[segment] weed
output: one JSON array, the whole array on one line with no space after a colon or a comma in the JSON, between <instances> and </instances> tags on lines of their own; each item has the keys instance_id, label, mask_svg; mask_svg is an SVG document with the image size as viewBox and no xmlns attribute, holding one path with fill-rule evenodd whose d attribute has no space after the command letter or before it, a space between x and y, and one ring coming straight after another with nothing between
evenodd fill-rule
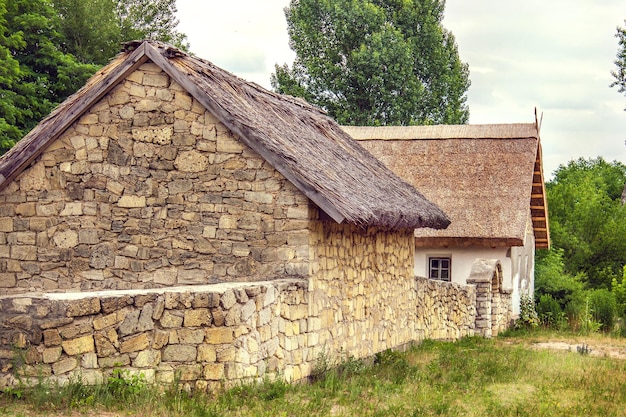
<instances>
[{"instance_id":1,"label":"weed","mask_svg":"<svg viewBox=\"0 0 626 417\"><path fill-rule=\"evenodd\" d=\"M534 300L532 296L528 294L522 294L520 300L520 318L516 321L515 326L519 328L536 328L539 324L539 318L535 309L535 304Z\"/></svg>"},{"instance_id":2,"label":"weed","mask_svg":"<svg viewBox=\"0 0 626 417\"><path fill-rule=\"evenodd\" d=\"M127 370L117 368L113 370L111 375L107 380L104 388L107 393L116 398L123 400L137 396L140 392L146 388L146 382L143 374L131 373Z\"/></svg>"},{"instance_id":3,"label":"weed","mask_svg":"<svg viewBox=\"0 0 626 417\"><path fill-rule=\"evenodd\" d=\"M587 297L580 321L580 330L581 334L586 334L595 333L599 331L603 324L594 319L594 313L592 308L590 305L589 297L588 299Z\"/></svg>"},{"instance_id":4,"label":"weed","mask_svg":"<svg viewBox=\"0 0 626 417\"><path fill-rule=\"evenodd\" d=\"M582 355L588 355L591 351L591 350L587 344L583 343L582 345L576 347L578 353Z\"/></svg>"}]
</instances>

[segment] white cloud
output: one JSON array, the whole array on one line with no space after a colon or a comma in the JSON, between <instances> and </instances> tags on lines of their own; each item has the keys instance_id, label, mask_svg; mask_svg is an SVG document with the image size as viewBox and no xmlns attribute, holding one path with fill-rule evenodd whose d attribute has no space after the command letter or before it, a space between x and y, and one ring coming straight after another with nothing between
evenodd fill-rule
<instances>
[{"instance_id":1,"label":"white cloud","mask_svg":"<svg viewBox=\"0 0 626 417\"><path fill-rule=\"evenodd\" d=\"M235 0L231 1L201 0L177 0L178 15L180 22L178 29L187 35L193 53L241 77L269 88L270 75L276 63L292 62L294 56L288 46L287 26L283 10L288 5L288 1L280 0Z\"/></svg>"}]
</instances>

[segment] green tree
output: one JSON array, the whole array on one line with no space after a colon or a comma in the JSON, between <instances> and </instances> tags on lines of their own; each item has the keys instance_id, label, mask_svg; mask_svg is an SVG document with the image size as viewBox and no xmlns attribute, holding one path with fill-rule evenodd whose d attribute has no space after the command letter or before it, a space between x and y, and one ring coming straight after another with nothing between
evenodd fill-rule
<instances>
[{"instance_id":1,"label":"green tree","mask_svg":"<svg viewBox=\"0 0 626 417\"><path fill-rule=\"evenodd\" d=\"M626 28L618 27L617 30L616 36L618 39L618 50L616 58L614 62L616 69L610 72L615 79L614 83L609 84L611 88L617 86L620 93L626 94Z\"/></svg>"},{"instance_id":2,"label":"green tree","mask_svg":"<svg viewBox=\"0 0 626 417\"><path fill-rule=\"evenodd\" d=\"M439 0L293 0L285 10L291 47L297 54L293 66L277 65L270 81L277 92L301 97L323 108L342 125L406 125L443 123L448 124L465 124L470 116L466 101L466 92L470 85L468 65L460 61L454 36L442 26L445 1Z\"/></svg>"},{"instance_id":3,"label":"green tree","mask_svg":"<svg viewBox=\"0 0 626 417\"><path fill-rule=\"evenodd\" d=\"M553 246L563 250L564 271L572 276L583 273L590 288L603 288L610 289L613 278L621 277L623 267L626 263L626 208L621 203L621 195L626 179L626 166L618 162L609 163L600 157L595 159L578 159L558 168L553 179L546 184L552 240Z\"/></svg>"},{"instance_id":4,"label":"green tree","mask_svg":"<svg viewBox=\"0 0 626 417\"><path fill-rule=\"evenodd\" d=\"M179 22L176 16L176 0L116 0L116 6L117 18L121 29L122 41L128 41L138 39L152 39L162 41L187 50L188 46L185 35L175 30Z\"/></svg>"},{"instance_id":5,"label":"green tree","mask_svg":"<svg viewBox=\"0 0 626 417\"><path fill-rule=\"evenodd\" d=\"M579 305L584 302L585 294L585 286L586 276L581 273L575 276L571 275L566 272L563 258L563 249L553 247L550 251L542 251L537 253L537 262L535 276L535 298L539 300L544 296L549 296L558 302L561 310L565 310L568 305Z\"/></svg>"},{"instance_id":6,"label":"green tree","mask_svg":"<svg viewBox=\"0 0 626 417\"><path fill-rule=\"evenodd\" d=\"M64 51L73 54L82 62L104 65L119 52L121 43L132 40L143 39L154 39L169 43L184 49L188 49L185 35L177 32L176 28L179 23L175 15L177 11L175 0L52 0L55 8L60 16L60 30L65 38Z\"/></svg>"},{"instance_id":7,"label":"green tree","mask_svg":"<svg viewBox=\"0 0 626 417\"><path fill-rule=\"evenodd\" d=\"M117 19L115 4L114 0L52 0L60 19L59 29L65 38L62 45L65 52L73 54L82 62L103 65L120 51L121 32Z\"/></svg>"},{"instance_id":8,"label":"green tree","mask_svg":"<svg viewBox=\"0 0 626 417\"><path fill-rule=\"evenodd\" d=\"M0 153L4 153L18 140L51 111L53 107L74 92L96 70L96 66L80 64L73 56L62 52L60 46L62 38L56 29L58 23L55 12L47 1L37 0L0 0L0 56L2 60L0 71Z\"/></svg>"},{"instance_id":9,"label":"green tree","mask_svg":"<svg viewBox=\"0 0 626 417\"><path fill-rule=\"evenodd\" d=\"M6 0L0 0L0 62L3 62L0 66L0 149L8 149L20 137L21 133L19 125L23 120L23 114L19 107L19 97L15 90L19 85L21 78L21 74L19 62L13 56L12 51L20 48L23 44L23 40L20 33L14 33L8 29Z\"/></svg>"}]
</instances>

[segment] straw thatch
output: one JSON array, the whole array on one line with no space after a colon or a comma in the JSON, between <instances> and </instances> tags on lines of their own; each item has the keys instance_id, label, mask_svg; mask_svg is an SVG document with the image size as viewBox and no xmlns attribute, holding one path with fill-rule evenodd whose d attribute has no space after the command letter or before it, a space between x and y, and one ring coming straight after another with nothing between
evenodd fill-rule
<instances>
[{"instance_id":1,"label":"straw thatch","mask_svg":"<svg viewBox=\"0 0 626 417\"><path fill-rule=\"evenodd\" d=\"M168 45L153 41L140 41L127 44L126 49L110 64L95 75L84 88L64 102L0 160L0 187L5 186L27 166L78 117L126 76L148 60L154 62L230 129L247 145L261 155L332 218L338 222L346 221L364 226L370 225L392 229L430 227L444 229L450 222L438 207L427 200L412 186L396 176L352 139L331 119L318 109L300 100L270 92L257 85L244 81L204 60L189 55Z\"/></svg>"},{"instance_id":2,"label":"straw thatch","mask_svg":"<svg viewBox=\"0 0 626 417\"><path fill-rule=\"evenodd\" d=\"M430 200L439 205L449 216L452 222L446 230L416 230L416 246L518 246L523 245L528 218L531 214L536 248L549 248L549 235L539 133L536 123L525 124L389 127L343 127L346 131L402 178L410 182Z\"/></svg>"}]
</instances>

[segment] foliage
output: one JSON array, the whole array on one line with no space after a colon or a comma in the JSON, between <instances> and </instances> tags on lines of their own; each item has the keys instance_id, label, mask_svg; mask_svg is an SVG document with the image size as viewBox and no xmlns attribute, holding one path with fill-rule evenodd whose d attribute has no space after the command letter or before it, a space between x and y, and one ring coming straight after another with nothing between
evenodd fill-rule
<instances>
[{"instance_id":1,"label":"foliage","mask_svg":"<svg viewBox=\"0 0 626 417\"><path fill-rule=\"evenodd\" d=\"M616 36L618 39L618 50L615 62L616 69L610 73L616 79L610 85L610 87L618 86L618 92L626 94L626 28L622 27L617 27Z\"/></svg>"},{"instance_id":2,"label":"foliage","mask_svg":"<svg viewBox=\"0 0 626 417\"><path fill-rule=\"evenodd\" d=\"M613 279L621 276L623 267L626 263L626 215L626 208L621 203L621 196L626 180L626 166L618 161L610 163L599 157L595 159L578 159L558 168L553 179L546 184L552 242L554 247L562 250L563 270L566 274L580 278L592 288L609 288Z\"/></svg>"},{"instance_id":3,"label":"foliage","mask_svg":"<svg viewBox=\"0 0 626 417\"><path fill-rule=\"evenodd\" d=\"M178 21L175 16L177 9L174 0L51 0L60 16L60 30L65 37L64 51L73 54L82 62L104 65L119 52L120 44L127 41L139 39L154 39L169 43L187 50L186 35L177 32L176 28Z\"/></svg>"},{"instance_id":4,"label":"foliage","mask_svg":"<svg viewBox=\"0 0 626 417\"><path fill-rule=\"evenodd\" d=\"M59 31L64 35L63 50L67 53L72 53L80 62L102 65L106 64L119 50L120 46L121 35L115 12L115 4L113 0L52 0L53 5L59 16Z\"/></svg>"},{"instance_id":5,"label":"foliage","mask_svg":"<svg viewBox=\"0 0 626 417\"><path fill-rule=\"evenodd\" d=\"M122 40L125 41L136 39L150 39L159 40L185 49L189 49L186 43L186 35L175 31L179 22L175 16L177 11L175 0L116 0L116 11L122 34Z\"/></svg>"},{"instance_id":6,"label":"foliage","mask_svg":"<svg viewBox=\"0 0 626 417\"><path fill-rule=\"evenodd\" d=\"M609 332L613 330L617 314L617 309L615 297L611 292L605 289L598 289L589 293L589 303L595 321L601 323L600 331Z\"/></svg>"},{"instance_id":7,"label":"foliage","mask_svg":"<svg viewBox=\"0 0 626 417\"><path fill-rule=\"evenodd\" d=\"M52 110L53 107L74 92L96 70L95 66L80 63L71 55L61 51L62 37L57 30L58 24L57 16L47 1L33 0L0 0L0 58L2 62L0 69L0 153L4 153L18 140Z\"/></svg>"},{"instance_id":8,"label":"foliage","mask_svg":"<svg viewBox=\"0 0 626 417\"><path fill-rule=\"evenodd\" d=\"M617 313L619 317L626 318L626 266L624 266L622 278L618 282L618 278L613 278L611 288L616 301Z\"/></svg>"},{"instance_id":9,"label":"foliage","mask_svg":"<svg viewBox=\"0 0 626 417\"><path fill-rule=\"evenodd\" d=\"M127 370L116 368L106 382L105 389L107 391L113 396L122 400L126 400L137 395L142 391L146 389L146 385L145 377L141 374L134 373L132 374Z\"/></svg>"},{"instance_id":10,"label":"foliage","mask_svg":"<svg viewBox=\"0 0 626 417\"><path fill-rule=\"evenodd\" d=\"M285 10L291 47L296 53L296 59L291 68L286 64L282 66L276 65L271 81L275 91L301 97L323 108L341 124L359 125L459 124L468 122L469 112L466 102L466 92L470 84L468 66L460 61L454 36L442 26L445 2L441 0L293 0Z\"/></svg>"},{"instance_id":11,"label":"foliage","mask_svg":"<svg viewBox=\"0 0 626 417\"><path fill-rule=\"evenodd\" d=\"M549 294L542 294L537 305L537 313L542 324L543 325L549 328L555 329L559 329L563 323L564 314L559 303Z\"/></svg>"},{"instance_id":12,"label":"foliage","mask_svg":"<svg viewBox=\"0 0 626 417\"><path fill-rule=\"evenodd\" d=\"M550 295L554 300L558 301L562 310L565 310L567 305L571 303L580 305L584 301L585 295L584 291L585 287L583 282L585 278L584 274L580 274L573 276L565 272L565 268L563 258L565 250L555 247L548 251L538 252L536 256L535 289L536 296L540 298L544 295Z\"/></svg>"},{"instance_id":13,"label":"foliage","mask_svg":"<svg viewBox=\"0 0 626 417\"><path fill-rule=\"evenodd\" d=\"M522 294L520 301L520 316L516 323L516 327L521 328L533 328L539 326L539 319L537 313L535 309L535 305L533 297L527 294Z\"/></svg>"},{"instance_id":14,"label":"foliage","mask_svg":"<svg viewBox=\"0 0 626 417\"><path fill-rule=\"evenodd\" d=\"M602 327L602 323L596 320L592 307L591 308L589 297L587 297L580 315L578 322L579 326L577 329L582 334L586 334L595 333L599 331Z\"/></svg>"}]
</instances>

